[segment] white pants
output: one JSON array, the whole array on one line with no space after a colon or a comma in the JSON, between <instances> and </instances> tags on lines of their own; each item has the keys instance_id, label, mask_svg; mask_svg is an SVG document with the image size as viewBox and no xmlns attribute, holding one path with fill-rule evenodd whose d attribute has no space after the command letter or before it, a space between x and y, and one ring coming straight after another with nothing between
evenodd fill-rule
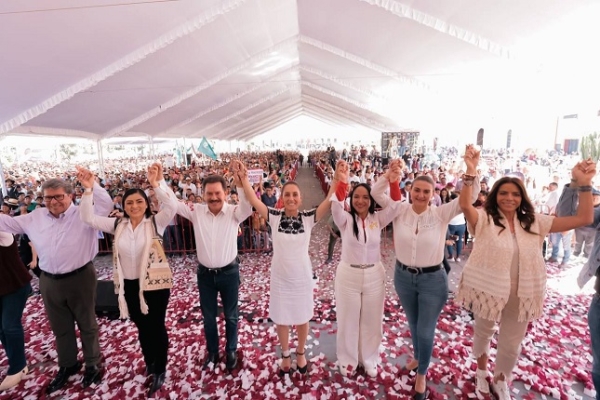
<instances>
[{"instance_id":1,"label":"white pants","mask_svg":"<svg viewBox=\"0 0 600 400\"><path fill-rule=\"evenodd\" d=\"M385 269L380 262L373 267L365 269L354 268L342 261L337 268L335 282L335 291L337 322L338 326L337 335L337 352L338 364L342 369L350 366L354 371L360 363L367 369L375 368L379 361L379 349L382 339L383 327L382 329L385 291Z\"/></svg>"},{"instance_id":2,"label":"white pants","mask_svg":"<svg viewBox=\"0 0 600 400\"><path fill-rule=\"evenodd\" d=\"M509 382L512 376L512 372L517 363L521 348L521 344L526 334L529 322L518 322L519 306L519 299L515 294L511 294L506 305L502 312L499 327L499 331L497 343L497 351L494 374L495 377L503 375ZM489 348L491 340L495 332L496 322L488 320L475 316L473 348L474 356L477 358L484 354L489 354Z\"/></svg>"}]
</instances>

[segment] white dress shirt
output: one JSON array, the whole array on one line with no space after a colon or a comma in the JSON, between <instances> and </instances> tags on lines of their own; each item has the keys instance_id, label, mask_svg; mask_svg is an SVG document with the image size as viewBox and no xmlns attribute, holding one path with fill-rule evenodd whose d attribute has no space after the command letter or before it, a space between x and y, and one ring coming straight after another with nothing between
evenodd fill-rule
<instances>
[{"instance_id":1,"label":"white dress shirt","mask_svg":"<svg viewBox=\"0 0 600 400\"><path fill-rule=\"evenodd\" d=\"M237 256L237 237L239 224L249 217L252 213L252 207L246 198L243 190L238 190L239 205L223 204L222 210L216 215L212 214L206 204L196 204L193 211L185 203L178 203L177 213L191 221L193 225L198 259L199 263L207 268L221 268L233 262Z\"/></svg>"},{"instance_id":2,"label":"white dress shirt","mask_svg":"<svg viewBox=\"0 0 600 400\"><path fill-rule=\"evenodd\" d=\"M122 269L124 279L139 279L139 274L140 262L143 258L143 253L148 239L145 234L146 230L144 224L152 224L151 218L144 218L142 222L133 230L130 221L123 220L122 222L127 224L122 231L120 238L117 244L119 259ZM171 190L170 190L162 180L160 186L154 189L158 200L164 205L161 209L155 216L155 220L158 232L161 236L176 212L179 203ZM99 230L107 233L114 234L115 230L115 218L94 215L92 207L92 196L88 195L83 195L81 203L81 217L84 222Z\"/></svg>"},{"instance_id":3,"label":"white dress shirt","mask_svg":"<svg viewBox=\"0 0 600 400\"><path fill-rule=\"evenodd\" d=\"M443 204L439 207L429 207L419 215L412 209L412 204L403 202L398 206L393 223L394 245L396 257L402 264L413 267L428 267L441 264L444 254L447 228L450 220L462 212L458 197L449 203ZM371 193L376 202L385 208L392 200L383 193L389 184L388 179L382 178L373 186ZM475 201L480 190L479 181L474 179L471 203Z\"/></svg>"},{"instance_id":4,"label":"white dress shirt","mask_svg":"<svg viewBox=\"0 0 600 400\"><path fill-rule=\"evenodd\" d=\"M354 235L353 228L353 218L351 214L344 210L344 201L339 201L334 193L330 199L332 203L331 210L334 221L340 232L342 243L341 261L350 264L374 264L380 262L381 256L381 230L390 223L396 214L399 202L390 201L386 208L373 214L368 214L364 221L357 214L356 217L358 228L358 238Z\"/></svg>"},{"instance_id":5,"label":"white dress shirt","mask_svg":"<svg viewBox=\"0 0 600 400\"><path fill-rule=\"evenodd\" d=\"M71 204L66 211L57 218L50 214L48 208L39 208L25 215L14 217L0 215L0 230L17 234L27 234L38 253L40 269L52 274L64 274L77 269L92 261L98 251L98 235L97 230L80 220L80 210L78 206ZM101 188L99 184L94 183L94 212L99 215L108 215L113 208L112 200L106 191Z\"/></svg>"},{"instance_id":6,"label":"white dress shirt","mask_svg":"<svg viewBox=\"0 0 600 400\"><path fill-rule=\"evenodd\" d=\"M13 234L6 232L0 232L0 247L7 247L12 245L14 241L14 237Z\"/></svg>"}]
</instances>

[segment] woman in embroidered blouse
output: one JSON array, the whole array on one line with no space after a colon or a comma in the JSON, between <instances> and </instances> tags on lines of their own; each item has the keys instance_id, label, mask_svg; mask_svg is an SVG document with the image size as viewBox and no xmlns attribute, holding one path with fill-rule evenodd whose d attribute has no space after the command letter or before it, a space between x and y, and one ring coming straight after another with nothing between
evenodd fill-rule
<instances>
[{"instance_id":1,"label":"woman in embroidered blouse","mask_svg":"<svg viewBox=\"0 0 600 400\"><path fill-rule=\"evenodd\" d=\"M152 241L155 235L155 229L160 236L176 213L178 201L162 179L162 166L157 163L149 167L147 177L163 207L153 218L148 199L144 191L140 189L130 189L125 192L122 202L124 213L122 220L94 215L92 208L93 175L80 176L79 180L86 189L80 205L82 220L97 229L115 235L113 253L115 263L113 271L116 291L118 288L119 306L122 318L130 317L138 329L140 343L146 367L146 375L152 375L153 380L150 390L150 396L158 390L164 382L167 362L168 338L165 321L170 289L144 291L144 278Z\"/></svg>"},{"instance_id":2,"label":"woman in embroidered blouse","mask_svg":"<svg viewBox=\"0 0 600 400\"><path fill-rule=\"evenodd\" d=\"M329 194L317 208L306 211L299 211L302 200L299 186L292 180L283 185L280 200L283 204L283 209L269 208L253 195L253 190L247 176L247 170L241 164L238 175L242 183L247 198L259 214L270 225L272 232L273 256L271 264L269 315L276 325L282 352L279 374L284 375L292 371L289 347L289 325L296 325L298 337L298 346L296 350L297 370L304 375L308 369L308 363L305 357L305 346L309 329L309 322L313 315L314 302L313 297L314 284L311 261L309 255L309 248L311 231L315 224L329 212L331 202L328 200L337 188L337 180L332 184Z\"/></svg>"},{"instance_id":3,"label":"woman in embroidered blouse","mask_svg":"<svg viewBox=\"0 0 600 400\"><path fill-rule=\"evenodd\" d=\"M396 259L394 278L394 284L409 323L413 345L414 358L404 368L417 371L414 399L427 399L426 376L432 354L436 323L448 296L448 285L447 274L443 266L447 227L450 220L461 212L458 199L452 201L439 207L430 207L430 201L433 196L435 184L430 176L419 176L414 179L410 193L411 203L401 202L395 213L393 221L394 244ZM384 208L390 203L390 198L384 194L388 184L393 194L392 188L397 185L401 172L400 164L394 160L391 164L389 174L375 184L371 193L376 202ZM470 202L476 201L476 196L472 196ZM476 182L478 192L480 182Z\"/></svg>"},{"instance_id":4,"label":"woman in embroidered blouse","mask_svg":"<svg viewBox=\"0 0 600 400\"><path fill-rule=\"evenodd\" d=\"M338 327L336 344L339 370L345 376L351 375L361 363L369 377L376 377L379 358L379 350L383 332L382 327L385 291L385 269L381 261L381 230L390 223L395 212L396 201L379 212L375 213L375 202L370 194L370 187L365 184L358 184L350 193L350 210L346 212L344 206L348 182L348 164L344 161L338 161L336 169L340 179L336 192L331 198L331 209L334 221L339 228L342 241L341 260L336 270L335 285L336 312ZM400 199L399 185L395 184L391 198Z\"/></svg>"},{"instance_id":5,"label":"woman in embroidered blouse","mask_svg":"<svg viewBox=\"0 0 600 400\"><path fill-rule=\"evenodd\" d=\"M542 316L546 282L546 267L540 249L546 235L550 232L562 232L592 223L593 217L591 181L595 174L595 164L589 160L578 163L572 170L572 178L579 184L580 198L576 216L556 217L535 213L522 181L515 177L505 177L496 181L483 208L477 209L467 199L474 193L479 193L471 187L474 177L468 175L470 171L475 171L479 158L479 152L472 146L468 146L465 155L468 174L463 177L464 184L459 200L471 232L476 239L473 250L463 270L456 301L472 311L475 317L474 328L473 352L478 364L476 379L477 390L484 394L489 392L487 368L489 345L495 329L495 321L500 322L495 369L492 384L499 399L510 399L508 385L520 351L520 345L525 335L529 321Z\"/></svg>"}]
</instances>

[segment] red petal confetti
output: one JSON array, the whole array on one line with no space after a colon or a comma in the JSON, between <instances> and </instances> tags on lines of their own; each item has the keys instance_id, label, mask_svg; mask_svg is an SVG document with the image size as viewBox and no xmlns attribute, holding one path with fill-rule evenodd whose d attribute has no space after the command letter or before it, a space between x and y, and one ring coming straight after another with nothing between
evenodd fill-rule
<instances>
[{"instance_id":1,"label":"red petal confetti","mask_svg":"<svg viewBox=\"0 0 600 400\"><path fill-rule=\"evenodd\" d=\"M393 259L390 243L384 243L384 262L388 267L387 293L384 310L384 336L378 377L370 378L360 369L345 378L338 372L335 353L336 318L333 285L338 258L334 255L334 264L324 264L328 238L323 229L315 229L310 252L318 279L315 284L315 312L307 345L308 373L305 377L296 372L281 378L277 375L280 351L274 324L268 318L270 254L242 255L241 271L239 343L240 368L231 374L226 372L223 359L214 370L203 370L201 366L207 352L202 327L195 273L196 260L192 257L171 258L175 281L167 315L170 344L167 380L155 397L164 399L205 398L244 399L370 399L374 398L407 399L413 395L414 373L403 372L402 367L412 356L412 348L406 319L393 288ZM591 291L564 293L565 282L574 282L580 263L568 271L549 265L549 289L543 318L531 324L514 374L513 397L525 399L541 398L576 399L595 395L590 375L591 363L587 317ZM26 332L26 347L30 373L16 388L0 394L0 400L53 398L70 399L130 399L145 398L150 380L144 376L144 365L134 325L130 322L99 320L101 345L106 371L103 381L92 389L81 390L81 374L71 378L65 389L47 397L43 392L57 370L54 342L40 295L28 299L23 321ZM481 399L486 397L474 393L475 362L471 357L472 323L470 316L450 300L440 316L432 364L427 377L432 399ZM100 279L110 279L110 257L100 257L97 263ZM4 352L0 352L0 371L7 371L7 362ZM219 319L222 350L225 346L223 320ZM495 355L495 342L492 343L492 361Z\"/></svg>"}]
</instances>

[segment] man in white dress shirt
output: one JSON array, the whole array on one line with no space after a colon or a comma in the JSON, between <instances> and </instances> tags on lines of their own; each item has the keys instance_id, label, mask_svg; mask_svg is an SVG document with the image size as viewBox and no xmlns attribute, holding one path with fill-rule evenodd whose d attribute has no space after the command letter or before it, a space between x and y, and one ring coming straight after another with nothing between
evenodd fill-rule
<instances>
[{"instance_id":1,"label":"man in white dress shirt","mask_svg":"<svg viewBox=\"0 0 600 400\"><path fill-rule=\"evenodd\" d=\"M59 371L46 390L48 394L62 388L71 376L79 372L81 365L77 358L78 349L76 339L75 322L79 328L86 368L82 383L85 388L101 380L102 373L97 321L95 315L95 302L97 279L92 261L98 251L98 235L96 230L81 221L79 214L79 208L72 203L73 188L70 182L57 179L49 179L42 185L43 197L46 208L37 209L30 213L12 218L6 215L0 215L0 230L16 234L27 234L38 253L39 266L42 271L39 284L48 319L54 335L58 357ZM113 208L112 200L105 190L96 190L94 194L95 212L99 215L107 216ZM95 182L95 188L100 189L99 185Z\"/></svg>"},{"instance_id":2,"label":"man in white dress shirt","mask_svg":"<svg viewBox=\"0 0 600 400\"><path fill-rule=\"evenodd\" d=\"M231 372L237 365L238 318L238 296L240 279L237 252L237 242L238 226L251 215L252 209L242 190L238 191L239 205L226 204L226 181L221 175L209 175L204 179L202 187L205 203L196 205L193 210L183 203L179 203L178 214L190 220L193 224L199 264L197 274L201 307L208 354L203 367L215 366L219 361L219 338L217 324L217 295L221 296L225 318L226 338L226 367ZM237 171L241 164L237 161L233 161L230 170ZM234 181L237 187L241 187L240 181Z\"/></svg>"}]
</instances>

